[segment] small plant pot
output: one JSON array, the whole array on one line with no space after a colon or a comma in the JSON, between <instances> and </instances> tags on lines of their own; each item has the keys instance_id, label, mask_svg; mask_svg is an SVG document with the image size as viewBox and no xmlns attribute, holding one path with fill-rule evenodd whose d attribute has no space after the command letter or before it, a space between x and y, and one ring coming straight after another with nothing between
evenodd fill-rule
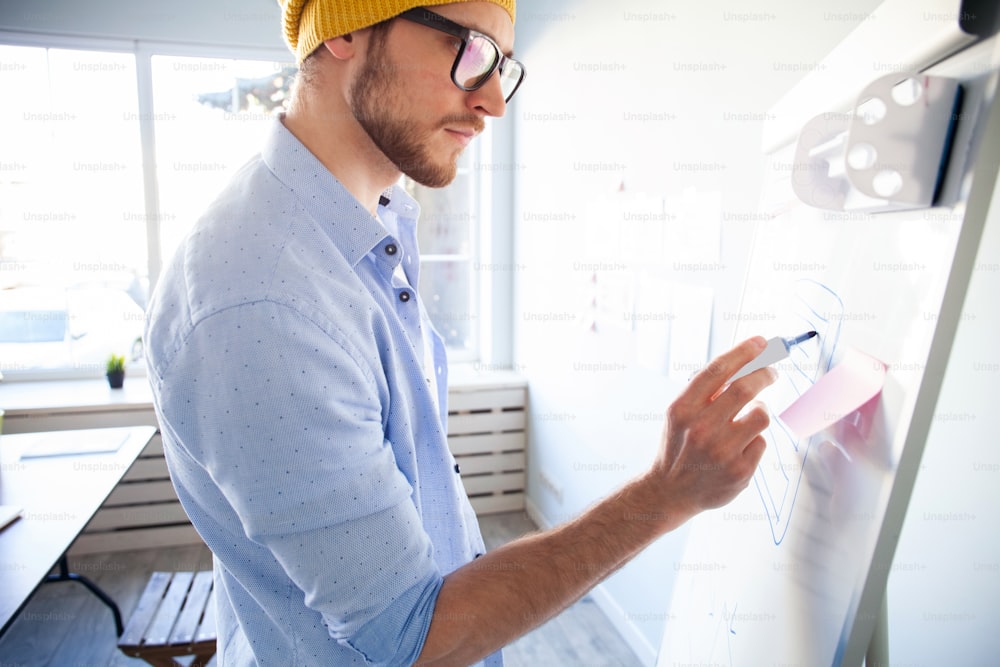
<instances>
[{"instance_id":1,"label":"small plant pot","mask_svg":"<svg viewBox=\"0 0 1000 667\"><path fill-rule=\"evenodd\" d=\"M115 389L121 389L123 386L125 375L125 371L119 371L117 372L110 372L106 373L110 388Z\"/></svg>"}]
</instances>

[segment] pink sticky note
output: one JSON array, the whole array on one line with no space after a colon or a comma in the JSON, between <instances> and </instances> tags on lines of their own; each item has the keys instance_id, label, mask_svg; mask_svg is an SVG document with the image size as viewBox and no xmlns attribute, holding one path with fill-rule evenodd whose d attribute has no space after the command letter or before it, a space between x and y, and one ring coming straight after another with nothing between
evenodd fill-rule
<instances>
[{"instance_id":1,"label":"pink sticky note","mask_svg":"<svg viewBox=\"0 0 1000 667\"><path fill-rule=\"evenodd\" d=\"M882 362L852 348L848 348L839 363L822 377L779 415L782 422L800 438L807 438L852 413L880 393L885 380L886 368Z\"/></svg>"}]
</instances>

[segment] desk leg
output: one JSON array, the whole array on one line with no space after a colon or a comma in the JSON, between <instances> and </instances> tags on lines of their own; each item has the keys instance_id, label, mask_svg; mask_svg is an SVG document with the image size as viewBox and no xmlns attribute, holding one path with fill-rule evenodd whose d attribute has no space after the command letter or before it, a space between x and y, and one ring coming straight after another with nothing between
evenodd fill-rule
<instances>
[{"instance_id":1,"label":"desk leg","mask_svg":"<svg viewBox=\"0 0 1000 667\"><path fill-rule=\"evenodd\" d=\"M46 577L44 583L63 581L75 581L83 585L88 589L106 605L112 612L118 636L121 636L124 628L120 611L113 599L109 596L94 583L84 576L69 572L68 563L65 553L59 560L59 574L51 574Z\"/></svg>"}]
</instances>

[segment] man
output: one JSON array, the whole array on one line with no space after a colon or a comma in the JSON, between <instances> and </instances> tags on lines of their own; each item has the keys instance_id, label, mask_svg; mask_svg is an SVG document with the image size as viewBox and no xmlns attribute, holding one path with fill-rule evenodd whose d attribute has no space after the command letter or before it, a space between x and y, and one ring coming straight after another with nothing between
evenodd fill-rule
<instances>
[{"instance_id":1,"label":"man","mask_svg":"<svg viewBox=\"0 0 1000 667\"><path fill-rule=\"evenodd\" d=\"M651 469L573 522L486 553L446 439L446 381L444 347L428 321L417 294L416 205L395 183L403 172L426 185L444 185L454 177L456 159L489 116L499 117L523 78L523 66L508 57L513 43L514 0L442 3L415 11L412 1L287 0L283 8L285 35L302 66L289 112L274 123L261 154L246 164L197 225L165 272L151 305L146 337L151 380L171 477L191 520L214 553L220 665L501 664L499 648L565 608L655 539L704 509L724 504L746 486L763 451L766 411L748 403L774 376L766 369L727 385L726 379L763 349L763 339L750 339L711 363L668 410L660 452Z\"/></svg>"}]
</instances>

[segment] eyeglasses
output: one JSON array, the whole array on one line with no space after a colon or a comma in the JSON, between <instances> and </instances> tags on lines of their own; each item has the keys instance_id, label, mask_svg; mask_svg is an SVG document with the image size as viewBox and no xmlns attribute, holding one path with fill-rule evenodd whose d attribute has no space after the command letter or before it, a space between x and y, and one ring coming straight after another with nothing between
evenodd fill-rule
<instances>
[{"instance_id":1,"label":"eyeglasses","mask_svg":"<svg viewBox=\"0 0 1000 667\"><path fill-rule=\"evenodd\" d=\"M465 27L431 11L421 8L415 8L402 13L398 17L432 28L461 39L461 44L451 71L451 77L455 85L463 91L473 91L483 86L495 71L499 70L501 89L507 103L511 99L525 77L525 67L521 62L504 56L496 42L487 35Z\"/></svg>"}]
</instances>

